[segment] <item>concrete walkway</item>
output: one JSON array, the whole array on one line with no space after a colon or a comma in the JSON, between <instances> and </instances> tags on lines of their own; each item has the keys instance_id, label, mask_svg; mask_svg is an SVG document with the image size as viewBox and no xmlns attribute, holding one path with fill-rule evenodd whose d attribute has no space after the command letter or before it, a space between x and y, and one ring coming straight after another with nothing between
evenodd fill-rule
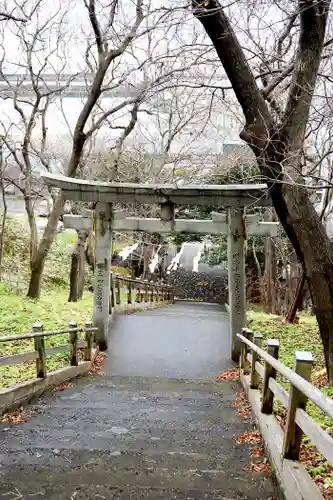
<instances>
[{"instance_id":1,"label":"concrete walkway","mask_svg":"<svg viewBox=\"0 0 333 500\"><path fill-rule=\"evenodd\" d=\"M148 376L171 378L199 379L214 377L220 372L231 367L230 352L229 320L227 315L218 304L210 304L180 301L172 305L135 314L117 316L111 328L109 340L109 353L105 371L111 375Z\"/></svg>"}]
</instances>

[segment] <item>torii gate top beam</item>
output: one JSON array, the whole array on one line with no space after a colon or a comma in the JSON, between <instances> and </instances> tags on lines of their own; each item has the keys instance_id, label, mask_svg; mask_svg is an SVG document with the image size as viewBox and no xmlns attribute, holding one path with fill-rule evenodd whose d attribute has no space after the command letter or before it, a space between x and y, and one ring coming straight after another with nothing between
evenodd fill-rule
<instances>
[{"instance_id":1,"label":"torii gate top beam","mask_svg":"<svg viewBox=\"0 0 333 500\"><path fill-rule=\"evenodd\" d=\"M266 184L253 184L245 185L241 184L221 185L198 185L178 186L174 184L146 184L124 183L110 183L84 180L47 173L41 173L41 177L47 185L62 189L65 199L76 201L117 203L125 203L158 204L168 202L181 205L198 205L238 207L254 206L270 206L271 202Z\"/></svg>"}]
</instances>

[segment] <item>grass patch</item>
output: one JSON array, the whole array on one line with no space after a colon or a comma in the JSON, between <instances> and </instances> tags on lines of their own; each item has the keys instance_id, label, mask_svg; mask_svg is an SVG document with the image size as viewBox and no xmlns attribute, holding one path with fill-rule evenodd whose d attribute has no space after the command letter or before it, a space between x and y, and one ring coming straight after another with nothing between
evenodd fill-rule
<instances>
[{"instance_id":1,"label":"grass patch","mask_svg":"<svg viewBox=\"0 0 333 500\"><path fill-rule=\"evenodd\" d=\"M74 246L77 241L77 236L76 232L69 232L65 231L63 232L57 233L56 240L57 241L61 244L63 244L69 246Z\"/></svg>"},{"instance_id":2,"label":"grass patch","mask_svg":"<svg viewBox=\"0 0 333 500\"><path fill-rule=\"evenodd\" d=\"M247 315L248 319L248 323L252 330L262 333L264 337L264 343L263 348L266 348L267 339L278 339L280 343L279 356L279 360L289 368L293 368L294 358L294 354L296 350L303 350L310 351L314 358L314 365L312 377L314 384L319 374L324 376L325 372L323 350L317 323L315 317L302 313L299 316L299 324L289 324L284 322L284 318L259 312L254 310L250 310ZM307 411L319 424L329 428L333 427L333 421L325 415L310 401L307 406ZM331 397L333 396L333 387L328 387L326 380L320 388L322 392ZM285 383L278 377L279 380L286 390L289 390L289 383ZM282 406L277 404L278 410Z\"/></svg>"},{"instance_id":3,"label":"grass patch","mask_svg":"<svg viewBox=\"0 0 333 500\"><path fill-rule=\"evenodd\" d=\"M315 317L301 313L298 324L291 324L285 323L282 317L271 315L253 310L249 310L247 316L249 325L252 330L263 334L264 338L264 349L267 339L277 339L280 341L279 360L292 369L294 360L294 354L295 350L304 350L311 351L314 357L315 370L323 368L323 350L316 319Z\"/></svg>"},{"instance_id":4,"label":"grass patch","mask_svg":"<svg viewBox=\"0 0 333 500\"><path fill-rule=\"evenodd\" d=\"M60 287L43 292L41 299L38 301L14 294L4 285L0 283L0 300L1 304L0 317L0 336L22 334L31 331L34 322L39 321L43 323L45 330L57 330L67 328L69 321L74 320L80 325L84 324L85 320L90 320L92 315L92 294L88 292L84 294L83 299L75 303L67 303L68 291ZM4 388L29 379L35 378L35 362L28 362L14 365L0 367L0 387ZM0 344L0 355L10 355L34 351L33 340L25 340L13 341ZM69 359L69 354L66 352L46 357L48 371L54 370L67 364ZM58 335L53 337L45 337L45 347L54 347L68 342L68 335Z\"/></svg>"}]
</instances>

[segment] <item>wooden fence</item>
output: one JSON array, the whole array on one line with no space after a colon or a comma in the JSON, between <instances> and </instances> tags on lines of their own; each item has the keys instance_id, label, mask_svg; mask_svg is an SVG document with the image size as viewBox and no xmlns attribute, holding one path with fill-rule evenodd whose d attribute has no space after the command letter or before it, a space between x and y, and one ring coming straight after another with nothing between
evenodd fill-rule
<instances>
[{"instance_id":1,"label":"wooden fence","mask_svg":"<svg viewBox=\"0 0 333 500\"><path fill-rule=\"evenodd\" d=\"M152 281L142 280L128 276L122 276L116 273L111 273L111 299L110 301L112 308L122 304L122 296L121 291L125 286L126 290L126 303L131 304L150 303L166 301L170 302L174 300L174 294L173 287L169 285L157 283Z\"/></svg>"},{"instance_id":2,"label":"wooden fence","mask_svg":"<svg viewBox=\"0 0 333 500\"><path fill-rule=\"evenodd\" d=\"M240 359L240 366L243 372L243 377L249 377L250 389L257 391L262 386L259 414L272 415L275 396L287 411L281 453L282 459L299 460L302 438L305 433L331 466L333 466L333 438L319 425L314 421L306 411L306 406L308 399L328 416L333 419L333 400L325 395L310 383L313 363L312 353L305 351L295 351L293 371L278 360L279 350L279 340L267 340L267 351L261 349L263 337L260 333L254 333L250 330L244 328L241 334L236 334L242 343L242 347ZM277 374L281 375L284 381L290 384L289 393L276 379Z\"/></svg>"},{"instance_id":3,"label":"wooden fence","mask_svg":"<svg viewBox=\"0 0 333 500\"><path fill-rule=\"evenodd\" d=\"M46 355L54 354L70 350L70 366L78 366L78 349L84 348L84 361L91 361L93 342L94 344L94 332L98 329L92 326L91 322L85 324L84 328L78 328L76 321L70 321L68 329L53 331L44 331L42 323L35 323L32 328L33 332L23 334L0 337L0 345L3 343L21 340L34 339L34 351L30 351L26 353L0 357L0 366L7 365L15 365L24 362L36 360L36 374L37 378L44 378L47 376L46 361ZM69 342L60 346L45 348L45 338L64 334L69 334ZM79 333L84 333L84 340L79 340Z\"/></svg>"},{"instance_id":4,"label":"wooden fence","mask_svg":"<svg viewBox=\"0 0 333 500\"><path fill-rule=\"evenodd\" d=\"M91 361L92 351L94 340L94 334L98 329L92 326L92 322L88 322L81 328L78 327L76 321L70 321L68 329L53 331L44 331L42 323L35 323L32 328L32 332L23 334L6 336L0 337L0 344L21 340L26 340L30 339L34 341L34 350L20 354L8 355L1 355L1 348L0 351L0 366L9 365L14 365L29 361L36 361L36 372L37 378L45 378L47 375L46 362L46 356L68 351L70 351L70 366L78 366L78 349L84 349L84 361ZM173 288L168 285L120 276L119 274L112 274L111 287L111 305L117 309L117 305L121 305L123 296L122 292L122 287L126 286L126 304L138 303L150 303L173 300ZM60 346L45 348L45 338L64 334L69 334L69 342ZM84 334L84 339L79 339L79 333Z\"/></svg>"}]
</instances>

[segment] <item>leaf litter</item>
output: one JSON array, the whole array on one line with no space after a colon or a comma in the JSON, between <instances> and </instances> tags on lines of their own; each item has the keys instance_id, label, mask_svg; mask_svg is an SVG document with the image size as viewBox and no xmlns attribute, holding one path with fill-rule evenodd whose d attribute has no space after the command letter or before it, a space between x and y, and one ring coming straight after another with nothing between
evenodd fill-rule
<instances>
[{"instance_id":1,"label":"leaf litter","mask_svg":"<svg viewBox=\"0 0 333 500\"><path fill-rule=\"evenodd\" d=\"M105 361L106 357L106 353L104 352L99 352L94 361L88 373L90 374L94 374L103 375L106 373L103 370L103 365Z\"/></svg>"}]
</instances>

